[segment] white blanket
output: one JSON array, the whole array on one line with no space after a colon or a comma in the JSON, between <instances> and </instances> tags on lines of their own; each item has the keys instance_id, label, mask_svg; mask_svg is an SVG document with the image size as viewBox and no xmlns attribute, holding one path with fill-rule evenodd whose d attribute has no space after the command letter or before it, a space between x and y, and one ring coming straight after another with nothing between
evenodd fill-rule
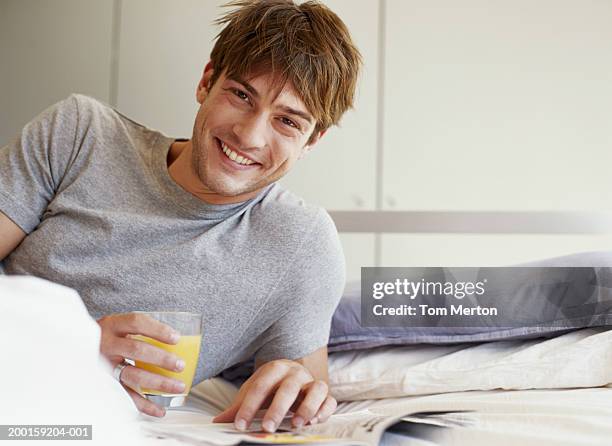
<instances>
[{"instance_id":1,"label":"white blanket","mask_svg":"<svg viewBox=\"0 0 612 446\"><path fill-rule=\"evenodd\" d=\"M503 446L549 446L612 445L612 388L590 388L584 389L505 391L475 391L390 399L347 402L340 405L338 412L347 412L368 408L374 408L382 413L400 413L394 405L402 403L405 412L456 411L472 411L454 416L464 425L448 429L432 429L421 432L421 441L428 438L432 443L425 441L420 442L396 435L388 434L383 438L382 446L434 444L438 445Z\"/></svg>"},{"instance_id":2,"label":"white blanket","mask_svg":"<svg viewBox=\"0 0 612 446\"><path fill-rule=\"evenodd\" d=\"M410 356L398 348L368 352L332 354L331 365L332 390L339 397L373 398L439 392L455 392L426 396L404 396L400 399L341 403L340 411L354 410L365 405L388 411L389 402L402 401L406 412L465 410L474 411L464 415L470 426L446 430L436 440L439 444L528 445L612 444L612 388L552 390L456 392L477 388L583 387L600 385L611 382L612 352L612 331L589 329L548 340L447 347L443 350L426 346L414 347ZM94 444L160 444L153 439L144 439L138 432L138 415L131 400L110 374L109 364L99 358L99 328L73 290L33 278L0 276L0 350L3 354L3 365L0 375L3 385L0 418L3 424L94 424ZM206 392L215 397L211 407L218 409L231 401L236 389L212 381L206 384ZM388 435L385 440L388 446L406 439Z\"/></svg>"},{"instance_id":3,"label":"white blanket","mask_svg":"<svg viewBox=\"0 0 612 446\"><path fill-rule=\"evenodd\" d=\"M32 277L0 276L0 351L2 355L2 366L0 370L0 381L2 385L0 416L1 424L76 424L93 425L92 435L94 444L141 444L137 411L132 401L117 381L112 378L109 364L99 355L100 327L90 316L78 295L74 290Z\"/></svg>"},{"instance_id":4,"label":"white blanket","mask_svg":"<svg viewBox=\"0 0 612 446\"><path fill-rule=\"evenodd\" d=\"M381 446L458 446L462 445L479 446L516 446L548 446L609 445L612 435L612 388L589 388L581 389L502 391L477 391L373 400L348 401L340 404L336 413L349 413L369 409L382 414L397 415L422 412L459 412L450 416L459 423L451 428L445 429L423 427L414 438L388 433L382 439ZM213 379L196 386L195 393L209 401L200 408L206 413L214 414L221 408L230 404L237 391L232 385L220 379ZM166 418L161 420L143 419L144 423L155 422L167 424L210 422L210 416L185 412L169 412ZM187 443L168 439L162 440L148 437L147 442L150 446L174 446ZM324 427L318 425L306 430L316 431ZM192 402L191 407L202 405Z\"/></svg>"},{"instance_id":5,"label":"white blanket","mask_svg":"<svg viewBox=\"0 0 612 446\"><path fill-rule=\"evenodd\" d=\"M466 344L450 346L431 346L425 345L383 348L372 350L335 353L330 357L330 382L334 395L339 401L398 397L463 391L505 389L509 390L532 389L554 389L604 386L612 382L612 330L595 328L581 330L550 339L540 339L525 341L505 341L477 344Z\"/></svg>"}]
</instances>

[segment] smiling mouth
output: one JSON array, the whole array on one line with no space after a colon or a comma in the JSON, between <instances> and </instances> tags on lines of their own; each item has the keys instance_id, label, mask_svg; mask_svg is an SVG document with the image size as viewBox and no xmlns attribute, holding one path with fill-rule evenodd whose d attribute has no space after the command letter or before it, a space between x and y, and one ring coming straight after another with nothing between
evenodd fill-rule
<instances>
[{"instance_id":1,"label":"smiling mouth","mask_svg":"<svg viewBox=\"0 0 612 446\"><path fill-rule=\"evenodd\" d=\"M257 165L260 164L243 155L229 148L229 146L219 139L215 137L217 143L222 152L225 156L227 158L234 163L241 166L246 166Z\"/></svg>"}]
</instances>

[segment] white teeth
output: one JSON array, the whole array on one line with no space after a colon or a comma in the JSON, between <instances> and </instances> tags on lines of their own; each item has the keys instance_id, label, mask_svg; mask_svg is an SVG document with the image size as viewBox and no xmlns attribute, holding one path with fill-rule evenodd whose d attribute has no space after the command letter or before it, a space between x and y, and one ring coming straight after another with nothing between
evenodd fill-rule
<instances>
[{"instance_id":1,"label":"white teeth","mask_svg":"<svg viewBox=\"0 0 612 446\"><path fill-rule=\"evenodd\" d=\"M243 157L230 149L229 148L225 143L221 142L222 151L232 160L238 164L249 165L254 163L253 161L248 159L248 158Z\"/></svg>"}]
</instances>

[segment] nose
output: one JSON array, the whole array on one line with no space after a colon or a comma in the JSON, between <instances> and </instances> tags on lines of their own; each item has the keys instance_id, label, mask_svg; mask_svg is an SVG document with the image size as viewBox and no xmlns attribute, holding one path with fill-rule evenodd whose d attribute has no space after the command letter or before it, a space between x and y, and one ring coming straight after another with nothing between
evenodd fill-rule
<instances>
[{"instance_id":1,"label":"nose","mask_svg":"<svg viewBox=\"0 0 612 446\"><path fill-rule=\"evenodd\" d=\"M264 113L254 113L250 115L242 117L242 119L234 125L233 130L234 134L238 137L240 147L244 149L262 149L266 144L267 119Z\"/></svg>"}]
</instances>

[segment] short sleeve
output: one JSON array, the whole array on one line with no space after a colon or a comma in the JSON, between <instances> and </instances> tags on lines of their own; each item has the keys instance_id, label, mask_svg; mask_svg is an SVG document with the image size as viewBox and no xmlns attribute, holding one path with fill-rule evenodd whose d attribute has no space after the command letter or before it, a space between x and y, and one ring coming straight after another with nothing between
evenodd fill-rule
<instances>
[{"instance_id":1,"label":"short sleeve","mask_svg":"<svg viewBox=\"0 0 612 446\"><path fill-rule=\"evenodd\" d=\"M280 287L274 294L274 299L287 299L287 304L277 319L266 331L255 357L257 361L265 362L276 359L297 359L306 356L327 345L329 338L331 319L341 297L345 284L345 260L336 228L331 218L325 211L321 210L318 222L295 256L293 263L285 275Z\"/></svg>"},{"instance_id":2,"label":"short sleeve","mask_svg":"<svg viewBox=\"0 0 612 446\"><path fill-rule=\"evenodd\" d=\"M0 148L0 210L28 234L39 225L43 214L58 188L74 155L78 117L77 101L75 94L47 109L27 124L16 138L7 145Z\"/></svg>"}]
</instances>

